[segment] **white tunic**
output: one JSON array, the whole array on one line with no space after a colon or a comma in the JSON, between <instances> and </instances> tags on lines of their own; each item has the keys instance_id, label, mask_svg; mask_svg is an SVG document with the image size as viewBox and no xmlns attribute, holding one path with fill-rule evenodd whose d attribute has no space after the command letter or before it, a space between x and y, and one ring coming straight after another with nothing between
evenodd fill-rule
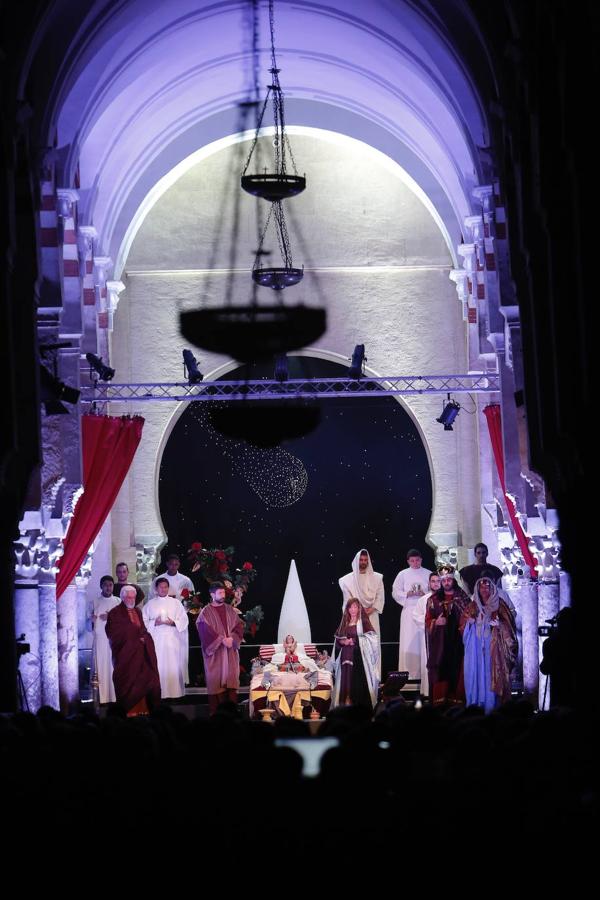
<instances>
[{"instance_id":1,"label":"white tunic","mask_svg":"<svg viewBox=\"0 0 600 900\"><path fill-rule=\"evenodd\" d=\"M421 660L421 686L420 691L423 696L429 696L429 686L427 664L427 655L425 635L425 620L427 607L427 603L433 592L429 591L418 599L413 611L413 620L420 636Z\"/></svg>"},{"instance_id":2,"label":"white tunic","mask_svg":"<svg viewBox=\"0 0 600 900\"><path fill-rule=\"evenodd\" d=\"M94 652L96 671L99 683L99 695L100 703L116 702L116 699L112 677L113 673L112 656L110 644L106 635L106 620L99 619L101 615L107 614L110 610L119 605L121 601L118 597L112 596L107 598L101 595L93 602L93 613L96 618L94 624Z\"/></svg>"},{"instance_id":3,"label":"white tunic","mask_svg":"<svg viewBox=\"0 0 600 900\"><path fill-rule=\"evenodd\" d=\"M342 606L343 611L348 600L352 597L358 599L364 608L375 607L374 612L370 614L369 619L379 637L380 634L379 617L383 610L385 601L383 578L382 574L374 571L369 557L366 573L359 573L359 558L362 553L368 551L361 550L356 555L352 564L352 571L338 580L343 595Z\"/></svg>"},{"instance_id":4,"label":"white tunic","mask_svg":"<svg viewBox=\"0 0 600 900\"><path fill-rule=\"evenodd\" d=\"M421 567L414 569L409 567L399 572L393 584L392 593L394 600L403 606L400 628L399 643L399 661L398 666L400 671L408 671L410 679L421 679L421 651L420 634L414 621L413 613L420 596L407 596L413 588L420 589L423 594L429 592L429 580L430 570Z\"/></svg>"},{"instance_id":5,"label":"white tunic","mask_svg":"<svg viewBox=\"0 0 600 900\"><path fill-rule=\"evenodd\" d=\"M175 596L178 600L182 600L182 590L187 589L191 594L195 594L195 588L192 581L189 577L179 573L172 575L165 573L156 577L152 583L150 590L150 598L157 596L156 589L156 580L163 577L169 581L169 594ZM180 644L182 676L184 680L184 684L189 682L189 636L187 630L179 632Z\"/></svg>"},{"instance_id":6,"label":"white tunic","mask_svg":"<svg viewBox=\"0 0 600 900\"><path fill-rule=\"evenodd\" d=\"M161 688L161 694L163 698L173 698L183 696L185 692L185 685L181 663L181 636L184 632L187 638L188 621L187 614L180 601L170 596L164 597L157 596L147 602L142 611L145 624L153 639L156 651ZM164 618L168 617L175 622L175 626L163 625L155 625L155 620L160 617Z\"/></svg>"}]
</instances>

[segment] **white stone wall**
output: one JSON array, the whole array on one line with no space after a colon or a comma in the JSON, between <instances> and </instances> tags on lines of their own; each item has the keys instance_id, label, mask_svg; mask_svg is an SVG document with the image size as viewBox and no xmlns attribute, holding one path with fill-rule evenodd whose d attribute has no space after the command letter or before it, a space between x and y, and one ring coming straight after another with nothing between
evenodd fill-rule
<instances>
[{"instance_id":1,"label":"white stone wall","mask_svg":"<svg viewBox=\"0 0 600 900\"><path fill-rule=\"evenodd\" d=\"M286 292L288 302L326 303L329 328L314 349L331 359L350 356L355 344L365 342L369 369L381 375L466 373L467 369L466 331L454 285L448 278L453 263L439 228L418 196L368 151L295 135L292 144L300 172L307 174L308 190L289 203L289 227L296 264L308 267L303 284ZM223 150L192 168L161 196L142 224L133 243L122 278L126 285L116 313L111 357L118 381L182 381L181 349L187 345L178 332L179 310L222 301L226 275L203 272L211 264L225 271L231 263L231 211L239 177L238 150L234 147ZM428 540L435 545L470 544L481 536L477 416L461 412L452 432L446 432L435 420L441 410L443 397L416 397L405 402L422 434L432 466L434 505ZM160 541L163 534L157 503L157 478L161 448L177 413L176 403L133 404L129 410L147 418L141 446L112 513L113 554L127 558L127 551L140 539ZM248 270L235 276L235 301L246 302L250 296L250 270L256 245L253 199L244 194L241 198L240 242L233 267ZM221 373L231 360L194 349L203 373ZM224 195L228 195L222 232L215 237ZM468 409L474 408L473 400L464 394L457 399ZM281 265L277 251L268 264ZM276 251L274 238L267 243Z\"/></svg>"}]
</instances>

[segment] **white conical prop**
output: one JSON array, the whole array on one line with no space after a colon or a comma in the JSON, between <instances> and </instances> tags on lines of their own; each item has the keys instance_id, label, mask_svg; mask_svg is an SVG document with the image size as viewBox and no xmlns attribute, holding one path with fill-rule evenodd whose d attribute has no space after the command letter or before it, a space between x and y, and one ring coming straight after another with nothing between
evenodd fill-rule
<instances>
[{"instance_id":1,"label":"white conical prop","mask_svg":"<svg viewBox=\"0 0 600 900\"><path fill-rule=\"evenodd\" d=\"M287 583L281 609L278 630L278 643L282 643L286 636L290 634L294 636L298 642L311 643L311 632L308 614L305 601L301 587L295 562L291 560Z\"/></svg>"}]
</instances>

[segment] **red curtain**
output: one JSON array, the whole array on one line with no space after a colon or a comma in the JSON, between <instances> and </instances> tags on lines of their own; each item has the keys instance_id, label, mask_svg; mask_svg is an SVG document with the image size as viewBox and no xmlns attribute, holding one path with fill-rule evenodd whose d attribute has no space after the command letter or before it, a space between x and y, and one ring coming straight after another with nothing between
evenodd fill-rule
<instances>
[{"instance_id":1,"label":"red curtain","mask_svg":"<svg viewBox=\"0 0 600 900\"><path fill-rule=\"evenodd\" d=\"M82 419L83 493L78 501L64 541L64 555L58 560L57 592L57 600L70 584L107 517L130 467L141 438L144 421L142 417L119 417L84 415Z\"/></svg>"},{"instance_id":2,"label":"red curtain","mask_svg":"<svg viewBox=\"0 0 600 900\"><path fill-rule=\"evenodd\" d=\"M517 516L514 502L506 493L503 449L502 442L501 417L501 410L499 404L489 404L483 411L486 417L491 442L497 470L506 505L511 522L525 562L530 568L532 577L537 578L536 568L537 561L531 552L520 521Z\"/></svg>"}]
</instances>

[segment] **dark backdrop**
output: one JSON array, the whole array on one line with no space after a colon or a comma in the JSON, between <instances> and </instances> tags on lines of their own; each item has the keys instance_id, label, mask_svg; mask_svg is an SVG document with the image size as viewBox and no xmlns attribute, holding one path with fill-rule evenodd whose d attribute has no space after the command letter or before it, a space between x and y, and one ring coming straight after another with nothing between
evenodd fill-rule
<instances>
[{"instance_id":1,"label":"dark backdrop","mask_svg":"<svg viewBox=\"0 0 600 900\"><path fill-rule=\"evenodd\" d=\"M194 540L206 546L234 545L237 566L249 559L259 571L242 607L261 603L266 615L257 637L261 642L274 641L291 559L295 559L310 618L314 641L329 642L341 616L341 594L337 579L351 570L351 561L359 548L368 548L377 571L383 572L387 605L381 619L383 640L398 640L399 608L390 595L395 574L406 565L406 550L413 546L423 549L424 565L432 567L434 555L424 543L432 508L432 485L425 448L413 421L393 396L376 398L321 399L321 420L314 432L273 449L258 449L213 431L207 404L191 402L174 427L164 451L160 470L159 503L169 542L162 553L179 552L182 556L182 571L189 573L184 554ZM290 377L338 377L348 370L339 364L306 357L291 357ZM254 365L250 374L253 378L272 377L272 366ZM228 373L226 379L241 378L243 369ZM389 667L394 668L394 652L389 651ZM204 583L194 575L199 588Z\"/></svg>"}]
</instances>

